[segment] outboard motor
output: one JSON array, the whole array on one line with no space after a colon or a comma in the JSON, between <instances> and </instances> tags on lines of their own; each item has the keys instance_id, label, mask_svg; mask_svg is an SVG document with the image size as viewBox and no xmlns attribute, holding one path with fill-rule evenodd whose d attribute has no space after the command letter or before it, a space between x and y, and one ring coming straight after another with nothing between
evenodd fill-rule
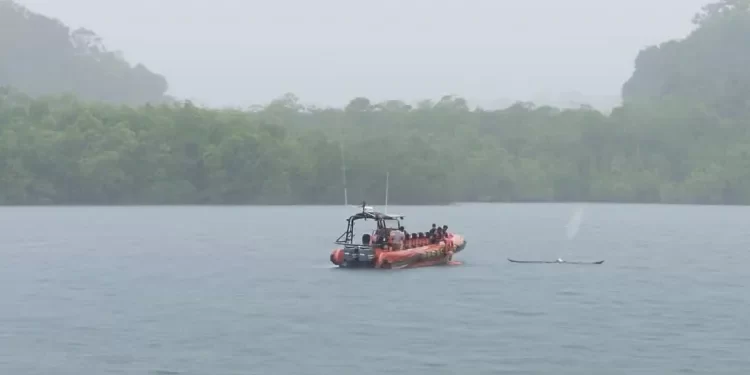
<instances>
[{"instance_id":1,"label":"outboard motor","mask_svg":"<svg viewBox=\"0 0 750 375\"><path fill-rule=\"evenodd\" d=\"M374 248L368 245L360 245L353 244L349 245L345 245L343 250L344 256L343 266L348 267L371 267L374 265L375 253Z\"/></svg>"}]
</instances>

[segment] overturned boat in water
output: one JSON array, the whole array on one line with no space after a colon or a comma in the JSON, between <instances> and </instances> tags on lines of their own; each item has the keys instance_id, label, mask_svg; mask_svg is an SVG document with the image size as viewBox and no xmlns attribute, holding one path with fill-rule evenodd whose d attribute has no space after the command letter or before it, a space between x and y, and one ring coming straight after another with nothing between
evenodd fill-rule
<instances>
[{"instance_id":1,"label":"overturned boat in water","mask_svg":"<svg viewBox=\"0 0 750 375\"><path fill-rule=\"evenodd\" d=\"M466 242L462 235L450 234L433 243L426 238L412 238L404 241L402 248L394 248L390 243L376 240L377 233L384 234L387 239L388 233L401 227L401 222L405 216L383 213L374 211L363 203L361 211L347 218L347 230L334 242L342 247L333 250L330 256L330 260L333 264L343 268L372 268L387 269L412 268L447 264L451 262L454 255L466 248ZM355 223L360 220L372 220L376 222L378 228L370 234L364 233L359 244L354 242L354 231Z\"/></svg>"},{"instance_id":2,"label":"overturned boat in water","mask_svg":"<svg viewBox=\"0 0 750 375\"><path fill-rule=\"evenodd\" d=\"M523 260L516 260L508 258L509 261L513 263L517 263L540 264L582 264L599 265L604 263L604 260L591 262L573 261L566 261L558 258L557 260L553 261L545 261Z\"/></svg>"}]
</instances>

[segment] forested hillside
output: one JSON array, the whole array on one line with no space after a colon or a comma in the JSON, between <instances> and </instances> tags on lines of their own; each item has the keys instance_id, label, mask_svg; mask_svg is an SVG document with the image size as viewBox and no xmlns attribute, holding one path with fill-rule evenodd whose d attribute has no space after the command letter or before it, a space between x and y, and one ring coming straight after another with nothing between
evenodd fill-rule
<instances>
[{"instance_id":1,"label":"forested hillside","mask_svg":"<svg viewBox=\"0 0 750 375\"><path fill-rule=\"evenodd\" d=\"M667 97L675 97L703 104L716 111L721 116L738 118L750 116L750 0L723 0L705 6L692 21L698 27L684 40L673 40L645 49L636 57L634 74L623 86L622 94L625 102L646 101Z\"/></svg>"},{"instance_id":2,"label":"forested hillside","mask_svg":"<svg viewBox=\"0 0 750 375\"><path fill-rule=\"evenodd\" d=\"M385 171L390 172L389 202L405 204L448 203L458 201L593 201L750 204L750 94L743 83L750 65L742 63L750 36L747 2L723 1L705 9L698 21L696 31L684 39L645 49L637 58L635 74L623 87L625 104L607 116L588 107L567 111L523 102L495 112L469 108L465 100L452 96L411 106L398 100L372 104L367 98L354 98L346 108L304 108L291 93L265 106L246 111L200 108L188 103L130 107L82 101L72 96L32 98L21 88L0 91L0 203L9 204L209 204L341 204L343 200L341 145L345 155L350 203L364 200L378 205L383 198Z\"/></svg>"},{"instance_id":3,"label":"forested hillside","mask_svg":"<svg viewBox=\"0 0 750 375\"><path fill-rule=\"evenodd\" d=\"M32 12L12 0L0 0L0 86L12 86L31 96L71 93L84 99L135 105L165 100L164 95L168 87L165 78L148 70L145 66L139 64L132 66L117 52L108 51L101 39L92 30L82 29L71 30L59 21Z\"/></svg>"}]
</instances>

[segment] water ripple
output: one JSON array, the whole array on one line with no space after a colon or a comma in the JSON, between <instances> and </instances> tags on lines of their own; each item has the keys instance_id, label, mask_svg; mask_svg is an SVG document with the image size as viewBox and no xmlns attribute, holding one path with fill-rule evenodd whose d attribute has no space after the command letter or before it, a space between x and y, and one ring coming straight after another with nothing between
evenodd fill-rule
<instances>
[{"instance_id":1,"label":"water ripple","mask_svg":"<svg viewBox=\"0 0 750 375\"><path fill-rule=\"evenodd\" d=\"M664 374L668 373L747 374L750 327L747 318L750 295L743 290L750 284L750 238L743 223L750 210L743 208L680 207L591 205L573 242L565 239L564 228L573 205L465 205L445 207L393 207L394 211L409 213L408 228L428 227L435 217L451 218L447 224L469 237L470 247L458 256L464 266L385 272L353 272L330 268L327 262L332 240L341 232L342 208L269 207L157 208L17 208L0 210L0 221L7 224L1 244L0 374L121 374L188 375L209 374L482 374ZM557 259L607 260L601 266L518 265L505 259ZM290 216L305 224L288 230Z\"/></svg>"}]
</instances>

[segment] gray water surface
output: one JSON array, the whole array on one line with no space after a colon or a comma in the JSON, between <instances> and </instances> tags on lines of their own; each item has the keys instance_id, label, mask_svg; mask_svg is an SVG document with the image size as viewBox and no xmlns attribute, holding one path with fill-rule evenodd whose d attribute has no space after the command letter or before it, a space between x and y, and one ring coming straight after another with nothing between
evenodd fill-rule
<instances>
[{"instance_id":1,"label":"gray water surface","mask_svg":"<svg viewBox=\"0 0 750 375\"><path fill-rule=\"evenodd\" d=\"M389 207L389 211L406 215L406 231L426 230L434 221L466 236L469 247L455 258L465 263L460 266L384 271L352 271L333 268L327 259L351 209L340 207L0 208L0 375L195 374L208 375L337 374L745 374L750 373L750 229L750 208L726 207L514 204L504 205L468 204L443 207ZM508 259L605 261L604 265L512 264ZM577 207L584 207L580 229L572 241L566 237L566 225Z\"/></svg>"}]
</instances>

